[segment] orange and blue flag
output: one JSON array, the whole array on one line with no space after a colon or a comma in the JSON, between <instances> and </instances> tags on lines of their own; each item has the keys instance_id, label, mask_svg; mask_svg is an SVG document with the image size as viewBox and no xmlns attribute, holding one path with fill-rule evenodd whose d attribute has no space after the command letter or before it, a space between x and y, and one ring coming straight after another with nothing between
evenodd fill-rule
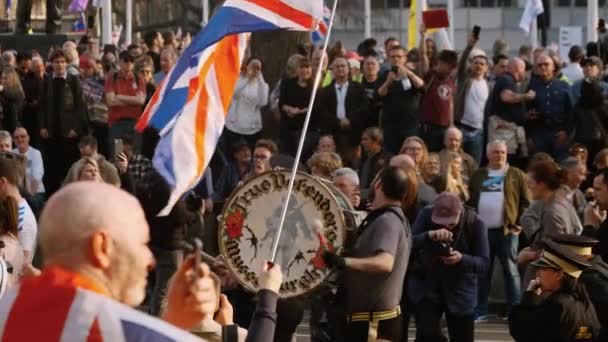
<instances>
[{"instance_id":1,"label":"orange and blue flag","mask_svg":"<svg viewBox=\"0 0 608 342\"><path fill-rule=\"evenodd\" d=\"M228 110L248 42L250 32L274 30L289 30L310 31L316 29L323 14L323 0L228 0L217 11L203 31L198 34L159 86L142 115L137 127L141 131L147 127L152 127L159 131L161 137L153 159L154 166L172 188L172 193L168 204L159 215L167 215L182 195L198 184L214 151L224 126L225 117Z\"/></svg>"}]
</instances>

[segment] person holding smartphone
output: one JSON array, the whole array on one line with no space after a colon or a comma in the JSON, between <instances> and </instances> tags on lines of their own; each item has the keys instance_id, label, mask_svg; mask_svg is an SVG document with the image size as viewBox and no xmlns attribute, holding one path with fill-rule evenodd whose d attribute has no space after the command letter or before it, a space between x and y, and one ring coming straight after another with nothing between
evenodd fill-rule
<instances>
[{"instance_id":1,"label":"person holding smartphone","mask_svg":"<svg viewBox=\"0 0 608 342\"><path fill-rule=\"evenodd\" d=\"M407 51L403 46L398 46L393 48L388 52L391 64L391 68L388 72L382 85L378 90L378 93L383 102L383 111L380 124L383 129L385 151L391 154L398 154L401 144L407 137L419 135L419 122L417 113L419 112L420 101L424 92L424 80L406 66L407 60Z\"/></svg>"}]
</instances>

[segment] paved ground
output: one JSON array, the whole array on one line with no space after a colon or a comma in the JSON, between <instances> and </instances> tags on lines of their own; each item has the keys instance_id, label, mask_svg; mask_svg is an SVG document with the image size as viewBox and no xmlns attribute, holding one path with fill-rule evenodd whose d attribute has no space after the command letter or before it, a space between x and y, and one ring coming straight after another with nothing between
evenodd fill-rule
<instances>
[{"instance_id":1,"label":"paved ground","mask_svg":"<svg viewBox=\"0 0 608 342\"><path fill-rule=\"evenodd\" d=\"M475 329L475 342L502 342L513 341L508 331L508 327L506 322L497 320L494 320L487 323L476 324ZM296 336L296 342L307 342L311 341L309 333L309 328L308 323L302 323L299 327ZM414 341L415 329L413 325L411 325L409 331L409 341ZM447 331L444 331L446 335L447 337Z\"/></svg>"}]
</instances>

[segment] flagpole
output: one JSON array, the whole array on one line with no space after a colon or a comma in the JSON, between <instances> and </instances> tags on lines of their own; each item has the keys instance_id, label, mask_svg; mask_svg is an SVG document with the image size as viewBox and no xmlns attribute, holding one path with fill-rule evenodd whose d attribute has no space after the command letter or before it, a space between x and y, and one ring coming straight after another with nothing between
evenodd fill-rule
<instances>
[{"instance_id":1,"label":"flagpole","mask_svg":"<svg viewBox=\"0 0 608 342\"><path fill-rule=\"evenodd\" d=\"M598 41L598 32L597 28L599 19L598 10L598 0L588 0L587 11L587 42L594 42Z\"/></svg>"},{"instance_id":2,"label":"flagpole","mask_svg":"<svg viewBox=\"0 0 608 342\"><path fill-rule=\"evenodd\" d=\"M365 38L371 38L371 0L364 0L364 12L365 28L364 32L365 36Z\"/></svg>"},{"instance_id":3,"label":"flagpole","mask_svg":"<svg viewBox=\"0 0 608 342\"><path fill-rule=\"evenodd\" d=\"M126 0L126 10L125 27L126 31L125 32L125 43L127 46L131 45L132 41L132 30L133 8L133 0Z\"/></svg>"},{"instance_id":4,"label":"flagpole","mask_svg":"<svg viewBox=\"0 0 608 342\"><path fill-rule=\"evenodd\" d=\"M104 0L102 8L102 42L104 45L108 45L112 44L112 7L111 0Z\"/></svg>"},{"instance_id":5,"label":"flagpole","mask_svg":"<svg viewBox=\"0 0 608 342\"><path fill-rule=\"evenodd\" d=\"M272 250L270 261L274 263L276 257L278 246L284 225L285 220L292 194L298 167L302 152L310 120L313 107L317 93L318 88L321 81L322 71L322 67L325 61L329 42L333 26L338 0L334 0L327 32L322 50L321 58L318 66L313 85L313 89L308 106L306 115L301 134L298 147L292 168L285 203L282 210L279 226L275 235Z\"/></svg>"}]
</instances>

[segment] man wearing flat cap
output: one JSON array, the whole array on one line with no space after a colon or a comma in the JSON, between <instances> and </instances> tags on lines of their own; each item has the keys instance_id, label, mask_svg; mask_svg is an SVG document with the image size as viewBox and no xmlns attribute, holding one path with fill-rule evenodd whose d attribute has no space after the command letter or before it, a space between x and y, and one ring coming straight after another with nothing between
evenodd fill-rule
<instances>
[{"instance_id":1,"label":"man wearing flat cap","mask_svg":"<svg viewBox=\"0 0 608 342\"><path fill-rule=\"evenodd\" d=\"M604 262L601 257L594 255L592 251L599 241L596 239L585 236L562 234L549 237L550 239L569 249L576 254L589 262L590 267L584 270L578 280L584 285L595 308L601 327L599 341L608 341L608 263Z\"/></svg>"},{"instance_id":2,"label":"man wearing flat cap","mask_svg":"<svg viewBox=\"0 0 608 342\"><path fill-rule=\"evenodd\" d=\"M464 207L456 194L444 192L437 197L432 205L425 208L421 211L413 227L413 239L412 258L406 292L415 316L417 340L426 341L442 341L440 322L444 312L446 317L450 341L472 342L474 338L474 312L477 302L478 280L487 270L489 257L489 246L486 227L472 208Z\"/></svg>"},{"instance_id":3,"label":"man wearing flat cap","mask_svg":"<svg viewBox=\"0 0 608 342\"><path fill-rule=\"evenodd\" d=\"M515 306L510 316L509 327L511 335L517 342L538 341L566 342L585 341L598 341L600 326L595 310L584 287L579 280L584 270L590 267L590 263L567 248L551 240L545 240L541 257L531 264L538 267L537 279L532 280L522 298L521 304Z\"/></svg>"}]
</instances>

